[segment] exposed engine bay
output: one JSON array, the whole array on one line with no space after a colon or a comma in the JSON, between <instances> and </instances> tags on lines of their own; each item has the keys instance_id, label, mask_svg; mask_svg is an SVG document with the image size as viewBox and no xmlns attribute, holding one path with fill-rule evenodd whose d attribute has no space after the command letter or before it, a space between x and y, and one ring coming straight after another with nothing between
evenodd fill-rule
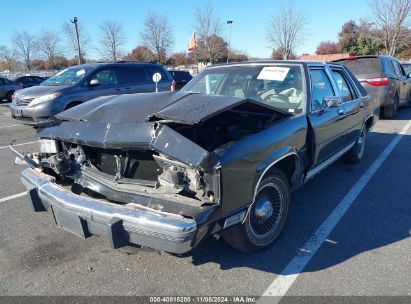
<instances>
[{"instance_id":1,"label":"exposed engine bay","mask_svg":"<svg viewBox=\"0 0 411 304\"><path fill-rule=\"evenodd\" d=\"M236 141L248 135L256 133L270 126L274 122L286 116L276 111L261 107L254 104L243 104L219 114L207 120L194 125L187 125L170 122L166 124L176 131L208 151L213 151L223 145L233 141Z\"/></svg>"},{"instance_id":2,"label":"exposed engine bay","mask_svg":"<svg viewBox=\"0 0 411 304\"><path fill-rule=\"evenodd\" d=\"M132 117L127 117L127 121L111 123L101 121L104 107L91 110L90 114L83 115L81 119L74 119L73 112L61 117L61 124L37 131L40 138L40 152L33 161L38 163L41 170L57 179L76 186L77 192L100 197L119 203L128 203L136 195L145 200L161 197L183 204L202 206L220 203L221 195L220 169L218 164L217 149L219 155L233 143L270 127L278 121L290 115L273 108L251 100L192 94L185 94L182 99L146 117L145 122L132 122ZM191 109L186 107L185 103L191 103L194 96L201 102ZM216 102L217 108L211 109L205 106L211 99Z\"/></svg>"}]
</instances>

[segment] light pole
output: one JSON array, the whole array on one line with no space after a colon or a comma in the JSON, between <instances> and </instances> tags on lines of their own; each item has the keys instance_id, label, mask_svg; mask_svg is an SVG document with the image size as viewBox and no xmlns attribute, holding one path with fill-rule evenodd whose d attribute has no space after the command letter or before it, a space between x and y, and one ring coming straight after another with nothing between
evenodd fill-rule
<instances>
[{"instance_id":1,"label":"light pole","mask_svg":"<svg viewBox=\"0 0 411 304\"><path fill-rule=\"evenodd\" d=\"M227 59L227 63L229 62L229 58L231 43L231 30L233 22L233 20L229 20L228 19L227 24L229 28L229 35L228 50Z\"/></svg>"},{"instance_id":2,"label":"light pole","mask_svg":"<svg viewBox=\"0 0 411 304\"><path fill-rule=\"evenodd\" d=\"M73 23L74 23L76 34L77 41L78 57L78 63L81 64L82 64L81 51L79 38L78 25L77 27L78 19L77 17L74 17L73 20L69 20Z\"/></svg>"}]
</instances>

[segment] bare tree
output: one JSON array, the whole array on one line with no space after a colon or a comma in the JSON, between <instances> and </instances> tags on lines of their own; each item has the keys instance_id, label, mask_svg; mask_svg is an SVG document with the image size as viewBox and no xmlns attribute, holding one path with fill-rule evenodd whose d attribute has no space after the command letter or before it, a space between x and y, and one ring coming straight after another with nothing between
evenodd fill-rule
<instances>
[{"instance_id":1,"label":"bare tree","mask_svg":"<svg viewBox=\"0 0 411 304\"><path fill-rule=\"evenodd\" d=\"M164 16L152 11L150 11L145 19L143 32L140 33L142 39L149 49L154 53L156 57L159 62L165 62L167 53L169 52L174 43L171 29L168 22L168 19Z\"/></svg>"},{"instance_id":2,"label":"bare tree","mask_svg":"<svg viewBox=\"0 0 411 304\"><path fill-rule=\"evenodd\" d=\"M295 53L296 49L303 40L307 23L306 18L302 12L295 8L292 2L287 2L284 6L280 7L272 18L267 31L267 38L272 48L278 50L281 54L284 60L290 59L291 55Z\"/></svg>"},{"instance_id":3,"label":"bare tree","mask_svg":"<svg viewBox=\"0 0 411 304\"><path fill-rule=\"evenodd\" d=\"M200 61L215 63L216 60L227 55L227 48L224 41L221 37L222 28L222 24L220 18L214 14L214 8L211 4L207 4L201 8L196 8L194 15L195 21L195 29L198 36L198 43L194 52L195 57Z\"/></svg>"},{"instance_id":4,"label":"bare tree","mask_svg":"<svg viewBox=\"0 0 411 304\"><path fill-rule=\"evenodd\" d=\"M135 48L128 54L122 58L123 60L140 61L149 61L153 60L154 56L154 55L148 47L144 45L145 46L141 45Z\"/></svg>"},{"instance_id":5,"label":"bare tree","mask_svg":"<svg viewBox=\"0 0 411 304\"><path fill-rule=\"evenodd\" d=\"M4 61L4 63L3 65L6 69L11 70L11 68L15 65L16 61L16 52L12 50L6 46L2 45L1 47L0 45L0 59Z\"/></svg>"},{"instance_id":6,"label":"bare tree","mask_svg":"<svg viewBox=\"0 0 411 304\"><path fill-rule=\"evenodd\" d=\"M376 28L377 37L379 37L386 51L386 55L394 56L401 45L406 45L409 43L410 33L407 22L410 15L411 7L411 0L374 0L370 3L370 7L373 14L373 21Z\"/></svg>"},{"instance_id":7,"label":"bare tree","mask_svg":"<svg viewBox=\"0 0 411 304\"><path fill-rule=\"evenodd\" d=\"M44 57L48 62L48 63L52 69L56 69L56 57L60 55L61 51L60 47L60 43L61 41L59 36L58 33L52 31L42 30L39 37L38 42L38 49L39 51Z\"/></svg>"},{"instance_id":8,"label":"bare tree","mask_svg":"<svg viewBox=\"0 0 411 304\"><path fill-rule=\"evenodd\" d=\"M76 58L78 58L78 47L76 33L73 24L69 21L68 21L63 24L63 30L66 36L67 44L72 54ZM90 40L84 29L84 28L82 24L84 24L79 22L78 25L79 40L80 42L81 55L83 62L85 57L87 48L89 44Z\"/></svg>"},{"instance_id":9,"label":"bare tree","mask_svg":"<svg viewBox=\"0 0 411 304\"><path fill-rule=\"evenodd\" d=\"M100 53L105 57L111 60L115 61L122 56L122 49L121 49L124 45L126 41L122 26L121 24L115 21L109 20L105 20L100 26L101 35L100 40Z\"/></svg>"},{"instance_id":10,"label":"bare tree","mask_svg":"<svg viewBox=\"0 0 411 304\"><path fill-rule=\"evenodd\" d=\"M20 55L24 62L28 70L30 71L32 67L32 64L31 64L33 57L37 50L37 42L34 35L26 31L19 32L17 31L12 35L11 39L17 53Z\"/></svg>"}]
</instances>

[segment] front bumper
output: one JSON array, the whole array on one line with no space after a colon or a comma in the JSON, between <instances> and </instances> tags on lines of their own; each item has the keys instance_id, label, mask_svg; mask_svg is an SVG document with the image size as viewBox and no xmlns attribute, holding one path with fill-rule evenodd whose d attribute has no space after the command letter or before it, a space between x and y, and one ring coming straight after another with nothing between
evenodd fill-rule
<instances>
[{"instance_id":1,"label":"front bumper","mask_svg":"<svg viewBox=\"0 0 411 304\"><path fill-rule=\"evenodd\" d=\"M134 204L119 205L103 200L80 196L56 184L54 178L30 168L23 170L22 181L28 189L35 211L52 211L57 226L84 238L93 234L107 237L111 246L117 248L131 243L173 253L183 253L189 251L193 246L197 229L196 221L180 215L162 212Z\"/></svg>"},{"instance_id":2,"label":"front bumper","mask_svg":"<svg viewBox=\"0 0 411 304\"><path fill-rule=\"evenodd\" d=\"M43 123L47 123L53 121L53 115L61 111L55 107L51 100L50 102L46 102L33 107L31 106L17 106L14 101L10 106L11 115L14 120L20 123L30 125L35 125Z\"/></svg>"}]
</instances>

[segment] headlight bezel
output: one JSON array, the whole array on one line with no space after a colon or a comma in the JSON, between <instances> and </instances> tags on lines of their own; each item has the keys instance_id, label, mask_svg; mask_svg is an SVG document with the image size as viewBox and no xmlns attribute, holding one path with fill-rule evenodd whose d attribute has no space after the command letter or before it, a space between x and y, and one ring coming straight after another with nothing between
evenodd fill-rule
<instances>
[{"instance_id":1,"label":"headlight bezel","mask_svg":"<svg viewBox=\"0 0 411 304\"><path fill-rule=\"evenodd\" d=\"M35 98L30 102L28 106L35 106L51 100L53 100L58 97L61 96L62 93L60 92L56 92L54 93L53 93L45 95Z\"/></svg>"}]
</instances>

